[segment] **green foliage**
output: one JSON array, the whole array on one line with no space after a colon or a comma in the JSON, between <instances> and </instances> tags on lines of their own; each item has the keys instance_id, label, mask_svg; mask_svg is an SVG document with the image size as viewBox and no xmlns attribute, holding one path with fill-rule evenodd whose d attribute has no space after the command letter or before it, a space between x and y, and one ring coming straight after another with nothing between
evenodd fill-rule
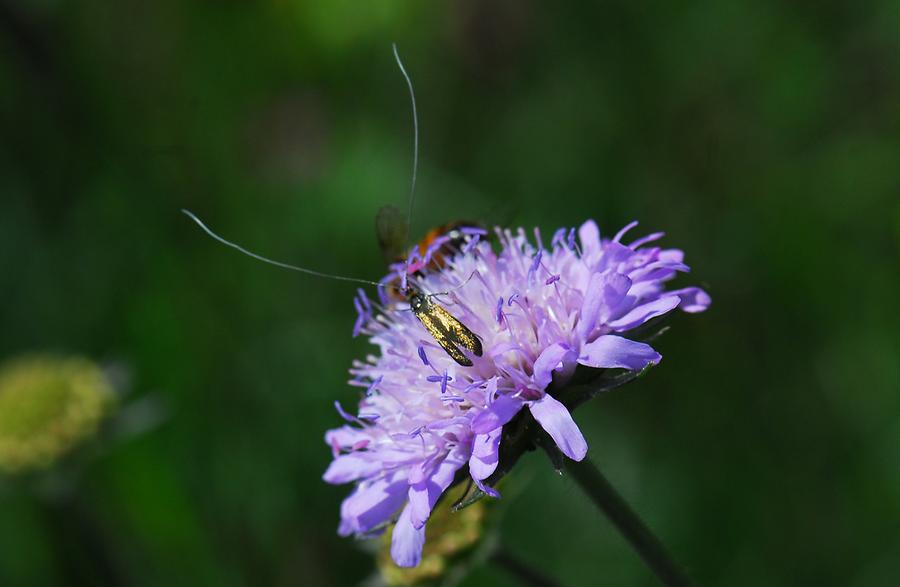
<instances>
[{"instance_id":1,"label":"green foliage","mask_svg":"<svg viewBox=\"0 0 900 587\"><path fill-rule=\"evenodd\" d=\"M21 28L3 30L0 60L0 358L31 351L59 351L129 363L137 394L160 393L171 411L167 424L93 462L79 479L78 504L101 544L70 550L83 528L60 524L59 508L17 486L0 492L0 585L74 583L107 571L134 585L349 585L373 571L373 557L335 535L342 489L320 481L330 456L321 435L339 422L331 403L352 404L358 392L345 384L350 362L370 351L365 340L351 340L353 287L269 268L213 243L178 211L190 207L222 234L269 256L327 271L377 279L384 270L374 231L375 212L386 203L405 209L413 147L407 93L389 48L396 40L416 86L422 132L421 170L412 233L458 218L553 229L594 217L608 235L634 217L686 252L695 277L713 294L713 308L702 316L676 320L655 344L665 359L644 378L588 403L576 412L596 463L703 585L890 585L900 573L900 477L897 472L900 415L900 258L900 14L895 3L737 1L678 3L396 2L142 3L126 2L20 3ZM612 528L542 458L524 457L520 464L535 480L505 516L500 534L507 548L568 585L653 585L653 579ZM112 571L80 566L69 559L106 543ZM484 567L463 585L501 585L510 578Z\"/></svg>"}]
</instances>

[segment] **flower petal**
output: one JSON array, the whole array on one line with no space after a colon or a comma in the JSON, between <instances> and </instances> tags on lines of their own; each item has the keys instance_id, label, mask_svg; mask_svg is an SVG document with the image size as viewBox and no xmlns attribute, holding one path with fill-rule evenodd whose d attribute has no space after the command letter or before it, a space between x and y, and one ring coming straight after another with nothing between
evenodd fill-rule
<instances>
[{"instance_id":1,"label":"flower petal","mask_svg":"<svg viewBox=\"0 0 900 587\"><path fill-rule=\"evenodd\" d=\"M646 322L651 319L664 314L672 310L681 303L681 299L675 296L665 297L637 306L623 316L615 320L609 322L608 325L615 331L626 331L636 327Z\"/></svg>"},{"instance_id":2,"label":"flower petal","mask_svg":"<svg viewBox=\"0 0 900 587\"><path fill-rule=\"evenodd\" d=\"M469 461L469 468L471 476L477 481L485 479L491 475L495 471L499 461L499 443L501 438L502 428L499 427L494 430L486 434L479 434L475 436L473 443L472 455Z\"/></svg>"},{"instance_id":3,"label":"flower petal","mask_svg":"<svg viewBox=\"0 0 900 587\"><path fill-rule=\"evenodd\" d=\"M350 447L363 440L370 439L363 429L346 426L329 430L325 433L325 442L331 446L346 447Z\"/></svg>"},{"instance_id":4,"label":"flower petal","mask_svg":"<svg viewBox=\"0 0 900 587\"><path fill-rule=\"evenodd\" d=\"M599 313L603 304L602 287L604 276L600 273L593 273L590 277L584 296L576 329L576 333L580 339L584 339L588 337L595 327Z\"/></svg>"},{"instance_id":5,"label":"flower petal","mask_svg":"<svg viewBox=\"0 0 900 587\"><path fill-rule=\"evenodd\" d=\"M370 476L379 471L383 466L381 461L370 456L369 458L363 457L361 454L351 453L338 456L332 461L323 476L323 480L332 484L341 484L346 483Z\"/></svg>"},{"instance_id":6,"label":"flower petal","mask_svg":"<svg viewBox=\"0 0 900 587\"><path fill-rule=\"evenodd\" d=\"M425 526L416 529L411 522L411 505L407 504L392 531L391 552L392 559L399 567L413 567L419 564L425 540Z\"/></svg>"},{"instance_id":7,"label":"flower petal","mask_svg":"<svg viewBox=\"0 0 900 587\"><path fill-rule=\"evenodd\" d=\"M472 421L471 426L472 431L478 434L487 433L501 427L514 417L521 408L523 404L523 400L509 395L501 395L492 402L486 409L475 416Z\"/></svg>"},{"instance_id":8,"label":"flower petal","mask_svg":"<svg viewBox=\"0 0 900 587\"><path fill-rule=\"evenodd\" d=\"M544 391L551 381L553 372L566 366L566 363L571 363L577 356L577 352L567 345L560 343L556 343L544 349L535 361L533 369L533 374L532 378L538 390Z\"/></svg>"},{"instance_id":9,"label":"flower petal","mask_svg":"<svg viewBox=\"0 0 900 587\"><path fill-rule=\"evenodd\" d=\"M665 295L677 296L681 299L680 307L684 312L695 313L705 311L711 303L711 298L703 289L696 287L690 287L669 292Z\"/></svg>"},{"instance_id":10,"label":"flower petal","mask_svg":"<svg viewBox=\"0 0 900 587\"><path fill-rule=\"evenodd\" d=\"M578 362L584 365L597 368L623 368L631 370L639 370L652 363L658 363L662 357L649 345L613 335L606 335L599 337L594 341L583 346Z\"/></svg>"},{"instance_id":11,"label":"flower petal","mask_svg":"<svg viewBox=\"0 0 900 587\"><path fill-rule=\"evenodd\" d=\"M599 251L601 246L599 229L596 223L592 220L588 220L578 229L578 233L583 255L586 257L592 256L595 252Z\"/></svg>"},{"instance_id":12,"label":"flower petal","mask_svg":"<svg viewBox=\"0 0 900 587\"><path fill-rule=\"evenodd\" d=\"M431 475L422 481L409 487L410 518L415 528L421 528L427 520L434 505L453 480L456 472L466 460L458 452L454 451L443 460L434 470Z\"/></svg>"},{"instance_id":13,"label":"flower petal","mask_svg":"<svg viewBox=\"0 0 900 587\"><path fill-rule=\"evenodd\" d=\"M355 492L346 498L341 504L342 529L346 529L348 533L358 533L367 531L390 518L397 510L406 498L408 484L403 476L395 476L388 479L381 479L368 484L360 484Z\"/></svg>"},{"instance_id":14,"label":"flower petal","mask_svg":"<svg viewBox=\"0 0 900 587\"><path fill-rule=\"evenodd\" d=\"M564 405L550 395L545 395L542 399L532 403L529 408L534 417L551 437L563 453L568 457L576 461L582 460L587 452L587 443L577 425Z\"/></svg>"},{"instance_id":15,"label":"flower petal","mask_svg":"<svg viewBox=\"0 0 900 587\"><path fill-rule=\"evenodd\" d=\"M615 315L630 289L632 284L631 279L625 275L615 272L598 273L598 272L591 275L584 297L578 323L576 327L576 332L581 339L586 339L597 325L598 320L607 318L611 315Z\"/></svg>"}]
</instances>

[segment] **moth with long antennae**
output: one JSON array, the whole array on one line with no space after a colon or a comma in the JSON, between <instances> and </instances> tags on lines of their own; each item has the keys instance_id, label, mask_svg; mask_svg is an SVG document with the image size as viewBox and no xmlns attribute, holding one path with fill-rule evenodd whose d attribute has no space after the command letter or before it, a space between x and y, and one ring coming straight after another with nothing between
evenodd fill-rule
<instances>
[{"instance_id":1,"label":"moth with long antennae","mask_svg":"<svg viewBox=\"0 0 900 587\"><path fill-rule=\"evenodd\" d=\"M190 218L211 237L217 241L257 260L279 267L319 277L391 288L401 292L405 297L413 313L427 331L452 359L462 366L472 366L473 362L462 350L466 350L480 358L484 352L479 337L444 308L432 300L437 294L426 294L413 287L405 278L406 288L401 288L389 283L381 283L370 280L326 273L270 259L247 249L218 235L209 228L192 212L183 208L182 212ZM407 84L412 105L414 132L414 147L413 168L408 211L412 213L415 191L418 162L418 122L415 98L412 82L401 61L396 45L394 43L393 52L398 66ZM408 242L409 236L409 215L407 218L404 240ZM403 272L408 273L408 260Z\"/></svg>"}]
</instances>

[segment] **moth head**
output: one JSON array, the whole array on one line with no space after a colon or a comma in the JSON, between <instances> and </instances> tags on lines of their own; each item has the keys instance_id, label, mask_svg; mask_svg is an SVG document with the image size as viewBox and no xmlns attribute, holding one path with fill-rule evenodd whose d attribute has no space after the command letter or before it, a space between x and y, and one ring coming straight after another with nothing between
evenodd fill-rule
<instances>
[{"instance_id":1,"label":"moth head","mask_svg":"<svg viewBox=\"0 0 900 587\"><path fill-rule=\"evenodd\" d=\"M420 292L411 290L408 296L408 300L410 307L414 312L419 311L426 307L427 303L427 299L425 295Z\"/></svg>"}]
</instances>

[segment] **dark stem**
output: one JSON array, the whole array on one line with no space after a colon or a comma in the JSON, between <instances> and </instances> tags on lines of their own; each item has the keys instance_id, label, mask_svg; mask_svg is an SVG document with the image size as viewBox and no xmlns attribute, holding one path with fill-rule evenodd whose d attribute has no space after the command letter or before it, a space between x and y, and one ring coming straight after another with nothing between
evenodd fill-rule
<instances>
[{"instance_id":1,"label":"dark stem","mask_svg":"<svg viewBox=\"0 0 900 587\"><path fill-rule=\"evenodd\" d=\"M92 513L75 493L54 499L43 501L44 510L54 535L54 540L60 565L66 577L67 584L79 586L100 585L114 587L129 584L125 579L110 547L110 542Z\"/></svg>"},{"instance_id":2,"label":"dark stem","mask_svg":"<svg viewBox=\"0 0 900 587\"><path fill-rule=\"evenodd\" d=\"M628 541L663 584L669 586L691 586L692 582L684 571L675 563L659 540L649 529L592 462L587 459L577 462L566 459L565 467L571 477L601 510Z\"/></svg>"},{"instance_id":3,"label":"dark stem","mask_svg":"<svg viewBox=\"0 0 900 587\"><path fill-rule=\"evenodd\" d=\"M533 587L559 587L558 583L514 556L501 547L498 547L490 557L490 561L505 570L506 572L520 580L522 584Z\"/></svg>"}]
</instances>

